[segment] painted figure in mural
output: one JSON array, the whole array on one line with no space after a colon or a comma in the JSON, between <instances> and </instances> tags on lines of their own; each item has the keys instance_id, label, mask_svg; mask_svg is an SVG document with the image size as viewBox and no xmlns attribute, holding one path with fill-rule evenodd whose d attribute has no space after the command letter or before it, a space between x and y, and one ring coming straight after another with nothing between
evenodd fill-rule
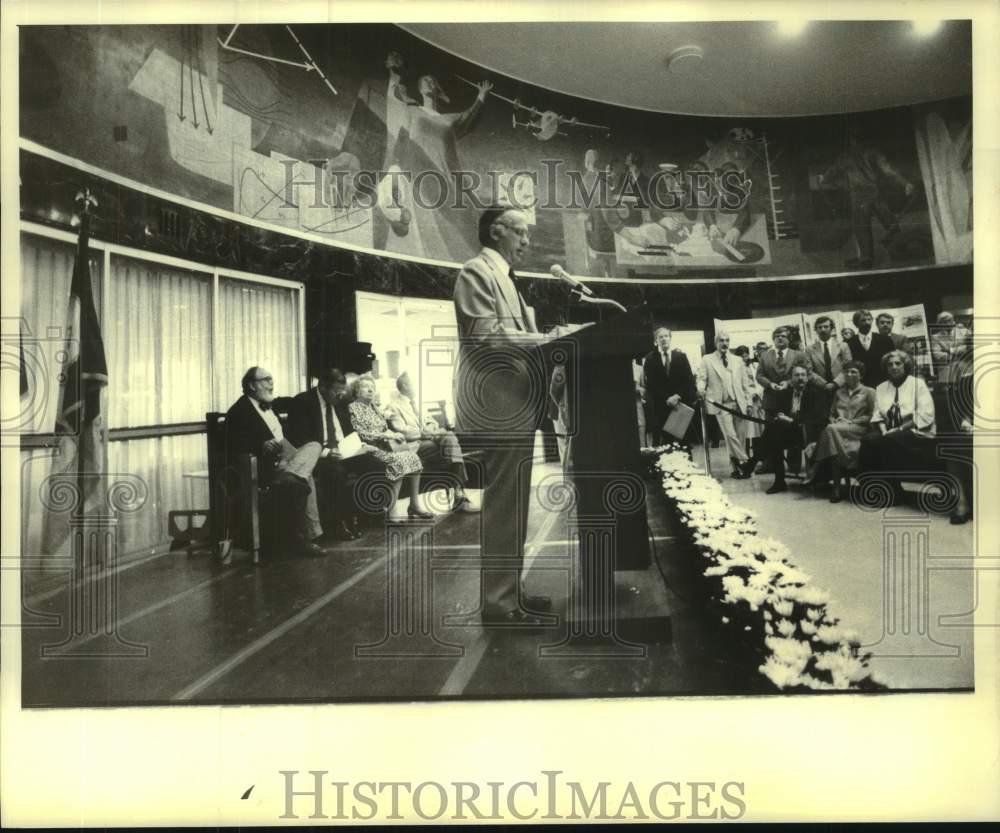
<instances>
[{"instance_id":1,"label":"painted figure in mural","mask_svg":"<svg viewBox=\"0 0 1000 833\"><path fill-rule=\"evenodd\" d=\"M451 103L436 77L429 74L421 76L417 84L421 103L413 101L401 80L402 56L391 52L386 61L389 77L386 101L387 144L384 169L390 172L389 179L393 187L390 204L400 212L386 243L386 250L453 261L464 261L475 252L475 229L466 207L456 207L455 173L462 170L457 141L468 132L481 109L492 86L488 81L478 84L476 98L466 110L455 113L443 113L440 107ZM441 175L423 178L422 200L409 198L414 179L427 170ZM444 204L437 208L423 206L437 202Z\"/></svg>"},{"instance_id":2,"label":"painted figure in mural","mask_svg":"<svg viewBox=\"0 0 1000 833\"><path fill-rule=\"evenodd\" d=\"M640 248L640 253L672 255L678 266L682 266L686 257L717 259L720 265L731 263L750 264L762 259L765 253L761 245L741 239L752 222L747 204L734 211L724 209L717 178L724 172L740 170L734 163L724 163L724 170L713 171L702 160L694 160L688 164L679 180L682 190L676 192L684 209L676 211L653 211L651 221L635 223L631 219L636 212L627 213L625 207L605 212L613 228L630 244ZM714 174L702 183L699 175Z\"/></svg>"},{"instance_id":3,"label":"painted figure in mural","mask_svg":"<svg viewBox=\"0 0 1000 833\"><path fill-rule=\"evenodd\" d=\"M588 149L584 157L584 171L582 177L582 183L585 193L593 195L593 203L587 210L586 231L587 243L592 252L599 255L613 255L615 250L614 234L598 204L601 198L598 186L600 178L603 176L609 179L608 190L610 196L610 172L607 167L603 166L600 154L596 149ZM603 273L610 274L606 263Z\"/></svg>"},{"instance_id":4,"label":"painted figure in mural","mask_svg":"<svg viewBox=\"0 0 1000 833\"><path fill-rule=\"evenodd\" d=\"M868 268L874 263L874 245L872 221L877 216L885 231L880 243L887 247L900 232L899 219L888 206L886 184L891 181L903 189L907 198L915 192L915 186L893 167L882 152L868 144L859 125L850 126L847 149L831 167L819 177L820 186L838 180L845 182L850 193L852 226L859 252L858 257L847 260L845 265L854 268Z\"/></svg>"}]
</instances>

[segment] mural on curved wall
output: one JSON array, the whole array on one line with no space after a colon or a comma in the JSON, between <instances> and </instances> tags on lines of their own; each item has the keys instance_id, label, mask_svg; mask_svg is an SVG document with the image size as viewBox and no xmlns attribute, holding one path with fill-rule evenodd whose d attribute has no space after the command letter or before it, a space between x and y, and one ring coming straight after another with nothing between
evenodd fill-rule
<instances>
[{"instance_id":1,"label":"mural on curved wall","mask_svg":"<svg viewBox=\"0 0 1000 833\"><path fill-rule=\"evenodd\" d=\"M460 262L477 251L476 221L481 205L499 201L527 205L533 240L527 270L545 271L556 262L575 273L596 276L785 275L972 262L971 98L844 116L783 119L723 119L645 113L560 95L491 73L433 48L393 25L21 27L21 137L148 186L269 223L384 252Z\"/></svg>"}]
</instances>

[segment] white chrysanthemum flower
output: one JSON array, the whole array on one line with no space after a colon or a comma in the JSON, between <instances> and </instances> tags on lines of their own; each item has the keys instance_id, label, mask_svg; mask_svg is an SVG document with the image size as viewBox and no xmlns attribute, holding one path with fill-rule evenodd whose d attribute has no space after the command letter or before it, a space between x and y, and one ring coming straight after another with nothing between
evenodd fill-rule
<instances>
[{"instance_id":1,"label":"white chrysanthemum flower","mask_svg":"<svg viewBox=\"0 0 1000 833\"><path fill-rule=\"evenodd\" d=\"M799 621L799 627L804 635L814 635L817 631L817 626L811 621L807 619Z\"/></svg>"},{"instance_id":2,"label":"white chrysanthemum flower","mask_svg":"<svg viewBox=\"0 0 1000 833\"><path fill-rule=\"evenodd\" d=\"M779 689L781 689L799 684L800 680L800 669L796 667L784 663L774 657L769 657L765 663L759 667L759 671L769 678Z\"/></svg>"},{"instance_id":3,"label":"white chrysanthemum flower","mask_svg":"<svg viewBox=\"0 0 1000 833\"><path fill-rule=\"evenodd\" d=\"M783 600L772 604L772 606L776 613L784 617L789 617L793 614L794 607L793 603L787 600Z\"/></svg>"},{"instance_id":4,"label":"white chrysanthemum flower","mask_svg":"<svg viewBox=\"0 0 1000 833\"><path fill-rule=\"evenodd\" d=\"M795 633L796 627L795 623L787 619L782 619L777 622L777 628L783 637L790 637Z\"/></svg>"},{"instance_id":5,"label":"white chrysanthemum flower","mask_svg":"<svg viewBox=\"0 0 1000 833\"><path fill-rule=\"evenodd\" d=\"M807 642L789 638L765 637L765 644L780 662L796 667L800 671L805 668L812 654L812 650Z\"/></svg>"}]
</instances>

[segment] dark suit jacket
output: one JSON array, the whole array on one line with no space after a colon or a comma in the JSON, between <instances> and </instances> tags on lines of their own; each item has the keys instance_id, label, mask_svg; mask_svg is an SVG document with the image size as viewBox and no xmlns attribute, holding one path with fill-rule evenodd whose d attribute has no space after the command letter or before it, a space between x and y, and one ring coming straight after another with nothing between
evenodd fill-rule
<instances>
[{"instance_id":1,"label":"dark suit jacket","mask_svg":"<svg viewBox=\"0 0 1000 833\"><path fill-rule=\"evenodd\" d=\"M827 422L828 413L825 398L820 391L811 386L807 385L802 394L802 399L799 412L793 418L797 426L801 426L804 430L806 443L815 441L820 432ZM776 411L791 417L792 397L793 391L791 387L775 393L776 400L775 404ZM800 433L796 431L788 436L798 439ZM784 423L784 430L793 428ZM782 423L771 423L776 426L782 426Z\"/></svg>"},{"instance_id":2,"label":"dark suit jacket","mask_svg":"<svg viewBox=\"0 0 1000 833\"><path fill-rule=\"evenodd\" d=\"M273 438L271 431L247 396L243 394L226 413L226 453L227 463L238 454L252 454L258 457L258 476L262 483L266 483L270 478L277 460L276 455L265 455L263 448L265 442Z\"/></svg>"},{"instance_id":3,"label":"dark suit jacket","mask_svg":"<svg viewBox=\"0 0 1000 833\"><path fill-rule=\"evenodd\" d=\"M692 405L697 397L695 378L686 355L682 351L675 349L670 351L670 371L668 376L659 351L654 349L645 356L643 362L643 373L649 422L652 428L659 432L669 413L666 402L669 397L677 394L685 404Z\"/></svg>"},{"instance_id":4,"label":"dark suit jacket","mask_svg":"<svg viewBox=\"0 0 1000 833\"><path fill-rule=\"evenodd\" d=\"M291 399L288 409L288 421L285 433L290 442L297 446L313 441L323 444L323 424L324 414L319 405L316 389L312 388L297 395ZM353 432L348 402L334 402L334 411L345 436ZM333 449L337 445L332 436L327 444Z\"/></svg>"},{"instance_id":5,"label":"dark suit jacket","mask_svg":"<svg viewBox=\"0 0 1000 833\"><path fill-rule=\"evenodd\" d=\"M881 366L881 360L885 354L896 349L891 339L877 332L873 331L870 348L866 351L860 341L858 334L848 342L852 358L865 363L865 373L862 381L864 385L875 388L886 378Z\"/></svg>"}]
</instances>

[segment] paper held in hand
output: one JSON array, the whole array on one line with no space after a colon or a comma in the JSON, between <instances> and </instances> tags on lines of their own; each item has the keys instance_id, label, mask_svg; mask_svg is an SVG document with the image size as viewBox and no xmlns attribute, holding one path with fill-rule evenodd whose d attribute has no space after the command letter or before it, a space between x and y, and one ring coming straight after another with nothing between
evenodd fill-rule
<instances>
[{"instance_id":1,"label":"paper held in hand","mask_svg":"<svg viewBox=\"0 0 1000 833\"><path fill-rule=\"evenodd\" d=\"M338 451L342 459L353 457L363 453L363 444L357 432L352 432L344 437L338 444Z\"/></svg>"},{"instance_id":2,"label":"paper held in hand","mask_svg":"<svg viewBox=\"0 0 1000 833\"><path fill-rule=\"evenodd\" d=\"M678 403L671 411L668 417L662 427L663 431L678 440L683 440L694 414L694 409L683 403Z\"/></svg>"}]
</instances>

